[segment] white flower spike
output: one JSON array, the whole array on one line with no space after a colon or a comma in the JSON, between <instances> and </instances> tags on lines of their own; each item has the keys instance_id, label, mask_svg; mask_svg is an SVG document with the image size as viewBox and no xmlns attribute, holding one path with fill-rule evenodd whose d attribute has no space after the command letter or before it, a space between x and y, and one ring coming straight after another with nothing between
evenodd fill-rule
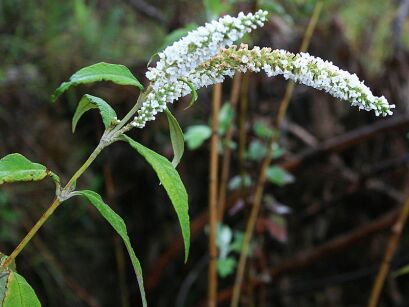
<instances>
[{"instance_id":1,"label":"white flower spike","mask_svg":"<svg viewBox=\"0 0 409 307\"><path fill-rule=\"evenodd\" d=\"M394 105L389 105L385 97L376 97L364 83L359 80L357 76L341 69L329 62L305 53L294 54L284 50L271 50L271 48L263 48L255 47L249 50L247 45L233 46L226 49L225 46L231 46L233 39L240 38L244 33L263 24L267 12L259 11L254 15L250 14L246 15L241 13L237 18L226 16L192 32L182 39L166 49L160 56L160 60L155 68L149 70L147 76L151 81L151 89L147 94L141 107L131 124L140 128L144 127L147 121L154 120L156 114L163 111L167 108L167 104L189 94L191 90L186 80L190 82L195 89L223 82L226 75L232 77L236 71L244 72L248 71L257 72L264 71L269 77L278 75L282 75L287 79L324 91L339 99L350 101L351 105L367 111L373 110L377 116L384 116L391 115Z\"/></svg>"}]
</instances>

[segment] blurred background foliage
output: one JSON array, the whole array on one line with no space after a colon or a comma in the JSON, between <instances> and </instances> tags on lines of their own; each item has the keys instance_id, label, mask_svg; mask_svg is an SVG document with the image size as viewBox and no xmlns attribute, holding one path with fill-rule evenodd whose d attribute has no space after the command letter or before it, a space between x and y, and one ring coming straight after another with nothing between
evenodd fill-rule
<instances>
[{"instance_id":1,"label":"blurred background foliage","mask_svg":"<svg viewBox=\"0 0 409 307\"><path fill-rule=\"evenodd\" d=\"M144 73L151 55L196 26L224 12L252 11L261 7L271 12L268 24L244 40L253 44L297 51L315 4L315 0L235 0L225 1L151 0L0 0L0 156L13 152L21 152L31 159L45 164L66 179L80 164L95 144L103 129L97 114L87 115L74 136L70 131L71 116L81 95L88 92L104 97L122 114L132 106L138 94L135 89L104 84L72 90L53 106L48 98L55 88L81 67L101 61L125 64L146 84ZM339 154L330 153L291 174L274 166L269 170L269 185L252 255L251 269L269 281L267 270L305 250L309 251L337 236L345 234L389 213L391 209L400 205L404 195L409 191L407 121L394 131L364 140ZM183 264L182 253L176 242L179 238L177 221L154 175L138 157L119 144L108 149L79 183L82 187L98 189L110 204L125 218L137 255L141 257L151 306L199 306L206 294L206 233L202 228L192 242L192 255L187 265ZM139 306L136 281L121 245L104 222L83 202L73 200L59 210L17 261L19 269L35 288L45 306ZM397 107L396 116L408 116L409 74L409 20L402 11L405 1L327 0L309 51L357 74L378 94L385 94ZM255 301L255 306L361 306L365 304L388 237L386 231L361 243L291 274L281 276L262 288ZM222 229L226 236L224 265L220 266L221 288L232 285L237 248L245 223L244 197L239 187L251 187L256 179L260 160L265 154L265 135L271 133L271 120L284 93L285 82L279 78L273 80L257 75L250 75L246 95L249 101L246 130L248 135L245 165L248 175L239 177L238 156L234 150L228 203L234 204ZM297 86L280 145L275 152L277 161L291 161L302 153L338 136L381 121L370 114L356 111L322 93ZM206 211L210 97L210 88L199 92L199 100L195 107L184 110L189 98L174 107L191 149L184 157L179 169L189 192L193 221ZM24 185L8 185L0 187L0 251L6 253L12 250L49 203L53 187L51 182ZM172 155L166 119L163 115L142 131L132 132L140 141L168 157ZM409 278L404 275L389 280L381 306L408 306ZM409 262L408 238L404 236L395 269ZM228 100L231 80L224 85L224 101ZM173 245L177 254L169 252Z\"/></svg>"}]
</instances>

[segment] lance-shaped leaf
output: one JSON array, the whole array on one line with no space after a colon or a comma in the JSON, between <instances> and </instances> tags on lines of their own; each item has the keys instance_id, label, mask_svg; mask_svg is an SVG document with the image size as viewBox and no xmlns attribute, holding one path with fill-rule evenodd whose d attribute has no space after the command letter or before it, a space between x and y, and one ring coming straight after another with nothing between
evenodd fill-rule
<instances>
[{"instance_id":1,"label":"lance-shaped leaf","mask_svg":"<svg viewBox=\"0 0 409 307\"><path fill-rule=\"evenodd\" d=\"M184 135L182 130L177 120L176 119L168 109L166 109L166 113L169 125L170 135L172 146L174 153L174 157L172 161L172 165L175 167L178 165L183 155L184 151Z\"/></svg>"},{"instance_id":2,"label":"lance-shaped leaf","mask_svg":"<svg viewBox=\"0 0 409 307\"><path fill-rule=\"evenodd\" d=\"M190 242L190 224L188 210L188 195L181 179L178 173L170 162L164 157L137 142L123 134L122 139L127 142L140 154L141 154L152 167L156 173L160 181L164 187L170 199L178 217L184 241L185 251L185 262L186 262L189 254Z\"/></svg>"},{"instance_id":3,"label":"lance-shaped leaf","mask_svg":"<svg viewBox=\"0 0 409 307\"><path fill-rule=\"evenodd\" d=\"M196 90L193 84L189 81L185 79L181 78L182 79L178 79L188 85L191 91L191 100L189 104L185 109L187 109L193 106L197 99L198 99L198 95Z\"/></svg>"},{"instance_id":4,"label":"lance-shaped leaf","mask_svg":"<svg viewBox=\"0 0 409 307\"><path fill-rule=\"evenodd\" d=\"M5 307L41 307L41 304L32 288L25 279L25 278L14 271L9 269L4 270L0 271L0 306Z\"/></svg>"},{"instance_id":5,"label":"lance-shaped leaf","mask_svg":"<svg viewBox=\"0 0 409 307\"><path fill-rule=\"evenodd\" d=\"M93 191L88 190L84 190L75 192L76 195L80 195L86 197L91 203L108 222L110 224L123 240L130 257L138 281L139 287L141 294L142 302L144 307L147 305L144 287L142 269L139 261L131 245L126 226L122 218L114 211L104 202L99 194Z\"/></svg>"},{"instance_id":6,"label":"lance-shaped leaf","mask_svg":"<svg viewBox=\"0 0 409 307\"><path fill-rule=\"evenodd\" d=\"M114 110L107 102L102 99L98 97L87 94L83 96L78 105L72 120L72 132L74 133L78 122L84 113L92 109L99 109L105 128L108 129L117 118L116 112Z\"/></svg>"},{"instance_id":7,"label":"lance-shaped leaf","mask_svg":"<svg viewBox=\"0 0 409 307\"><path fill-rule=\"evenodd\" d=\"M32 162L19 153L14 153L6 156L0 159L0 184L7 183L15 182L34 181L38 181L43 179L47 176L52 177L54 181L58 182L59 181L58 177L44 166L40 164Z\"/></svg>"},{"instance_id":8,"label":"lance-shaped leaf","mask_svg":"<svg viewBox=\"0 0 409 307\"><path fill-rule=\"evenodd\" d=\"M117 84L122 85L126 85L135 86L142 90L143 90L143 86L125 65L113 64L102 62L85 67L81 69L71 76L68 82L62 83L56 90L52 96L53 103L60 95L66 91L71 87L81 84L88 84L93 83L99 81L110 81Z\"/></svg>"}]
</instances>

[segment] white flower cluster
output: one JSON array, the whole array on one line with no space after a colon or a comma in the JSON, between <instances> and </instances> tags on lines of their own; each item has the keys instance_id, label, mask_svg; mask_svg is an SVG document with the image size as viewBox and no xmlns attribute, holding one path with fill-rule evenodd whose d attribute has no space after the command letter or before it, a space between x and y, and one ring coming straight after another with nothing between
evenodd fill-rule
<instances>
[{"instance_id":1,"label":"white flower cluster","mask_svg":"<svg viewBox=\"0 0 409 307\"><path fill-rule=\"evenodd\" d=\"M191 32L186 36L172 45L166 48L163 52L159 53L159 60L154 68L149 68L146 74L147 78L151 81L151 86L152 90L148 94L133 123L134 126L143 127L146 121L153 120L156 114L166 109L166 103L174 100L191 92L190 88L182 79L187 78L201 64L209 60L217 54L221 48L231 46L233 42L239 39L259 26L263 26L266 19L267 12L260 10L254 14L250 13L246 15L240 12L237 17L225 16L216 21L208 23Z\"/></svg>"},{"instance_id":2,"label":"white flower cluster","mask_svg":"<svg viewBox=\"0 0 409 307\"><path fill-rule=\"evenodd\" d=\"M221 48L206 61L198 59L196 49L192 52L194 61L188 60L190 53L183 49L180 56L186 63L182 64L173 56L173 66L167 64L167 68L161 71L156 67L155 76L151 75L152 79L151 90L147 95L143 104L131 125L137 127L143 127L147 121L154 120L156 114L167 109L166 103L170 103L192 92L188 82L196 89L214 84L223 82L226 75L232 77L236 71L244 72L248 71L257 72L263 71L269 76L283 75L287 79L324 91L340 99L349 101L352 105L367 111L373 110L376 115L390 116L395 105L389 105L385 97L376 97L364 83L359 80L357 76L341 69L329 62L305 53L294 54L284 50L271 50L271 48L263 48L255 47L249 51L247 45L241 45L238 49L236 45L226 49ZM253 20L253 25L261 23L265 15L264 11L258 13L248 20ZM162 56L163 63L171 63L166 60L169 56ZM174 73L167 71L169 67L175 68ZM220 20L235 20L237 19L224 17ZM212 41L209 36L208 41Z\"/></svg>"},{"instance_id":3,"label":"white flower cluster","mask_svg":"<svg viewBox=\"0 0 409 307\"><path fill-rule=\"evenodd\" d=\"M246 45L241 45L239 49L235 46L228 49L224 49L214 58L197 69L195 73L189 78L196 88L199 88L224 81L224 76L230 76L234 75L235 71L246 72L246 71L259 72L263 70L269 77L278 75L282 75L287 79L324 91L337 98L349 101L351 105L367 111L373 110L377 116L381 115L384 116L391 115L395 105L389 105L385 97L377 97L373 95L371 91L357 76L339 68L332 63L310 55L307 53L294 54L284 50L271 50L271 48L264 48L254 47L250 51Z\"/></svg>"}]
</instances>

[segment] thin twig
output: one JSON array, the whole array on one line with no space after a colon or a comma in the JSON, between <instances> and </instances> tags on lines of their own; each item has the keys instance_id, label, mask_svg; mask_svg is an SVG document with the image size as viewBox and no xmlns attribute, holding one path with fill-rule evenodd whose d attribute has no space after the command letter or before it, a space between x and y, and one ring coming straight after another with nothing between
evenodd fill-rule
<instances>
[{"instance_id":1,"label":"thin twig","mask_svg":"<svg viewBox=\"0 0 409 307\"><path fill-rule=\"evenodd\" d=\"M354 145L362 143L373 137L378 136L383 133L390 132L398 132L407 130L409 127L409 116L403 115L404 116L394 117L377 121L373 124L358 128L338 136L332 138L321 143L317 146L313 148L309 148L298 154L293 158L280 164L280 166L290 171L296 170L304 164L319 159L323 156L331 152L340 152Z\"/></svg>"},{"instance_id":2,"label":"thin twig","mask_svg":"<svg viewBox=\"0 0 409 307\"><path fill-rule=\"evenodd\" d=\"M234 119L232 118L227 127L225 136L223 140L223 153L220 184L218 204L218 220L222 222L223 217L226 199L227 185L229 177L231 156L231 148L230 144L232 139L233 133L233 123ZM233 82L230 99L230 103L234 112L236 109L240 91L240 86L242 77L242 73L238 73L233 77Z\"/></svg>"},{"instance_id":3,"label":"thin twig","mask_svg":"<svg viewBox=\"0 0 409 307\"><path fill-rule=\"evenodd\" d=\"M219 127L219 115L221 100L222 88L221 84L216 84L213 89L212 106L212 129L209 174L209 215L210 219L209 228L209 258L208 281L208 307L215 307L217 299L217 241L217 218L218 214L217 209L217 204L218 196L217 198L218 178L218 149L219 137L218 133Z\"/></svg>"},{"instance_id":4,"label":"thin twig","mask_svg":"<svg viewBox=\"0 0 409 307\"><path fill-rule=\"evenodd\" d=\"M241 249L239 262L233 289L233 295L230 307L236 307L238 306L244 274L248 252L256 221L260 210L262 197L263 195L267 169L272 160L272 146L278 139L278 133L274 133L269 142L267 153L262 163L254 198L253 205L246 227L243 244ZM306 51L307 49L321 12L323 5L323 1L318 1L315 6L313 14L311 18L303 39L300 50L302 52ZM279 130L288 108L288 107L294 88L294 83L289 82L286 88L285 96L281 102L280 105L276 120L276 125Z\"/></svg>"},{"instance_id":5,"label":"thin twig","mask_svg":"<svg viewBox=\"0 0 409 307\"><path fill-rule=\"evenodd\" d=\"M246 73L248 74L244 74L240 91L240 103L239 126L239 147L238 151L239 159L239 168L240 176L243 177L245 172L244 167L245 154L246 146L246 125L247 111L248 101L249 79L250 74ZM243 184L243 179L242 182Z\"/></svg>"},{"instance_id":6,"label":"thin twig","mask_svg":"<svg viewBox=\"0 0 409 307\"><path fill-rule=\"evenodd\" d=\"M298 154L290 160L285 161L279 164L279 166L289 171L294 171L302 167L308 162L321 158L330 153L339 153L344 151L357 144L361 144L373 138L386 133L405 131L409 128L409 116L401 116L377 121L370 125L352 130L318 144L315 148L310 148ZM183 247L183 240L179 238L175 241L173 241L159 259L152 267L151 273L147 274L146 283L146 288L151 292L157 285L169 264L180 252ZM203 228L208 222L208 213L206 209L191 221L191 236L192 240L200 234ZM243 198L242 195L235 194L227 199L227 205L224 209L225 211L237 201L238 197ZM370 174L363 173L365 180L372 175L371 171Z\"/></svg>"},{"instance_id":7,"label":"thin twig","mask_svg":"<svg viewBox=\"0 0 409 307\"><path fill-rule=\"evenodd\" d=\"M368 304L368 307L377 307L379 300L385 280L389 271L390 266L397 247L402 234L403 229L405 225L409 215L409 196L403 206L399 214L398 220L395 223L392 228L392 233L382 262L375 280Z\"/></svg>"},{"instance_id":8,"label":"thin twig","mask_svg":"<svg viewBox=\"0 0 409 307\"><path fill-rule=\"evenodd\" d=\"M389 227L394 224L398 217L399 213L399 209L393 209L383 215L379 218L348 233L340 235L324 244L313 249L303 250L297 253L294 257L284 260L269 271L271 279L276 279L283 275L283 274L302 270L328 256L336 254L362 242L366 240L370 237L385 230ZM230 287L219 292L218 301L220 303L229 299L233 293L233 289ZM265 280L259 279L255 281L255 287L265 282ZM243 284L242 289L246 288Z\"/></svg>"}]
</instances>

